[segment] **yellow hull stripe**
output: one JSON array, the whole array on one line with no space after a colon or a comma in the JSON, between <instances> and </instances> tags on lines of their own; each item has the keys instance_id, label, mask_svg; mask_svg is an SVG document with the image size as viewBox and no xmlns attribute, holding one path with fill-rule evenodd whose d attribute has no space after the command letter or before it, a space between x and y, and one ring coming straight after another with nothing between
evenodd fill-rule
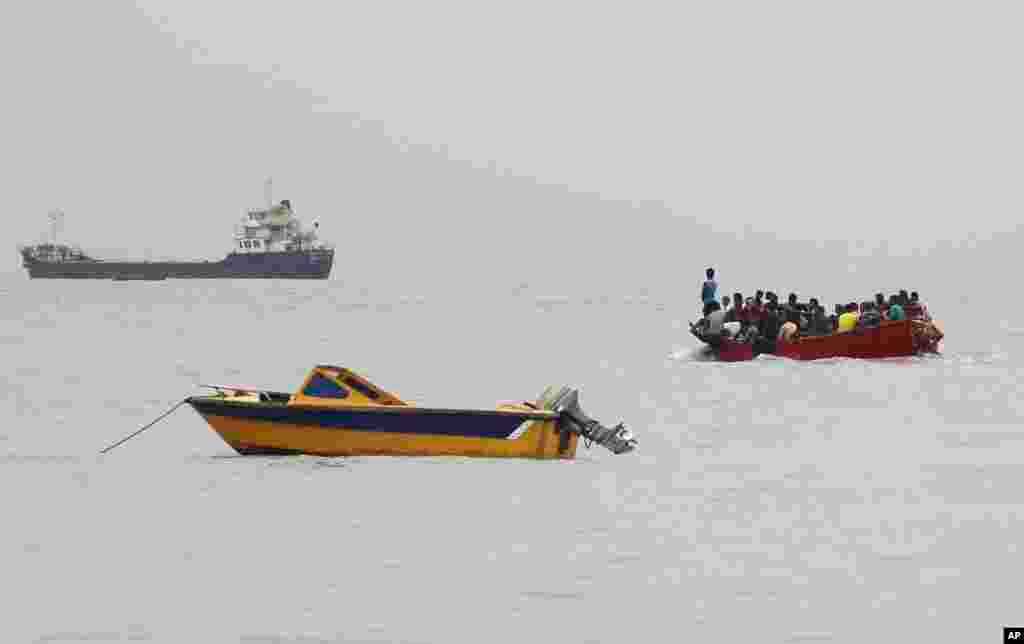
<instances>
[{"instance_id":1,"label":"yellow hull stripe","mask_svg":"<svg viewBox=\"0 0 1024 644\"><path fill-rule=\"evenodd\" d=\"M391 455L400 456L438 456L515 457L546 459L574 459L577 445L577 435L570 434L567 449L560 454L558 450L560 440L554 420L534 420L515 438L502 439L447 435L412 434L333 428L211 415L205 417L208 423L229 445L241 452L260 449L288 451L325 456Z\"/></svg>"}]
</instances>

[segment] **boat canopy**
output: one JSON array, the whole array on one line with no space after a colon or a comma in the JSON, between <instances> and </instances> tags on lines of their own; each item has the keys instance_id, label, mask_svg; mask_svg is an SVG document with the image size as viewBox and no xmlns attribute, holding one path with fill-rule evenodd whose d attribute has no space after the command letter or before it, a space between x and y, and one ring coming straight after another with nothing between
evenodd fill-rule
<instances>
[{"instance_id":1,"label":"boat canopy","mask_svg":"<svg viewBox=\"0 0 1024 644\"><path fill-rule=\"evenodd\" d=\"M384 390L353 371L343 367L331 365L317 365L309 373L296 393L292 396L289 404L315 405L319 404L365 406L407 406L408 404L393 394Z\"/></svg>"}]
</instances>

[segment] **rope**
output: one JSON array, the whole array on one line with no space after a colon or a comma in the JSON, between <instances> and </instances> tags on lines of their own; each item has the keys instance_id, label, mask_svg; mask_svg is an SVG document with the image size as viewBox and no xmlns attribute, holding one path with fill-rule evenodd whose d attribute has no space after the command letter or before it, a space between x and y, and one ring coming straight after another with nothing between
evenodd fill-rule
<instances>
[{"instance_id":1,"label":"rope","mask_svg":"<svg viewBox=\"0 0 1024 644\"><path fill-rule=\"evenodd\" d=\"M182 405L188 403L188 398L186 398L177 403L172 407L154 420L131 434L100 451L100 454L104 454L108 452L138 435L169 415Z\"/></svg>"}]
</instances>

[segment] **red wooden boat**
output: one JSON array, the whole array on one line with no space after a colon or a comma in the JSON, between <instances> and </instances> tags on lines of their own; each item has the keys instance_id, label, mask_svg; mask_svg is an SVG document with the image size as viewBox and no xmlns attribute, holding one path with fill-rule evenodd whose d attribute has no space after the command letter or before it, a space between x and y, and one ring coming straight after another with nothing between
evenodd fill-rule
<instances>
[{"instance_id":1,"label":"red wooden boat","mask_svg":"<svg viewBox=\"0 0 1024 644\"><path fill-rule=\"evenodd\" d=\"M694 335L710 346L716 353L719 360L730 362L750 360L762 353L771 354L798 360L810 360L841 357L873 359L919 355L929 353L938 353L938 346L943 337L941 330L933 323L920 320L901 320L897 321L883 321L877 326L858 328L851 331L820 336L804 336L788 342L780 339L774 342L742 343L727 337L715 338L704 338L694 329Z\"/></svg>"}]
</instances>

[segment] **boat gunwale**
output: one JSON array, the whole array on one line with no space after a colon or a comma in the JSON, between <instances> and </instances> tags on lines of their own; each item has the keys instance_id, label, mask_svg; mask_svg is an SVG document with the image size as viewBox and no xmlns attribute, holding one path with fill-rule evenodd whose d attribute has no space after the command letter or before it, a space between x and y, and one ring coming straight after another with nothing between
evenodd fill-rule
<instances>
[{"instance_id":1,"label":"boat gunwale","mask_svg":"<svg viewBox=\"0 0 1024 644\"><path fill-rule=\"evenodd\" d=\"M314 405L267 401L250 401L232 400L216 396L190 396L185 401L201 413L216 413L212 408L220 407L280 409L284 408L297 410L321 412L353 411L386 414L450 414L454 413L481 416L514 416L531 420L554 420L560 416L559 412L548 410L478 409L425 407L406 405ZM204 410L200 409L200 405L208 408ZM284 393L282 392L265 392L269 393Z\"/></svg>"}]
</instances>

